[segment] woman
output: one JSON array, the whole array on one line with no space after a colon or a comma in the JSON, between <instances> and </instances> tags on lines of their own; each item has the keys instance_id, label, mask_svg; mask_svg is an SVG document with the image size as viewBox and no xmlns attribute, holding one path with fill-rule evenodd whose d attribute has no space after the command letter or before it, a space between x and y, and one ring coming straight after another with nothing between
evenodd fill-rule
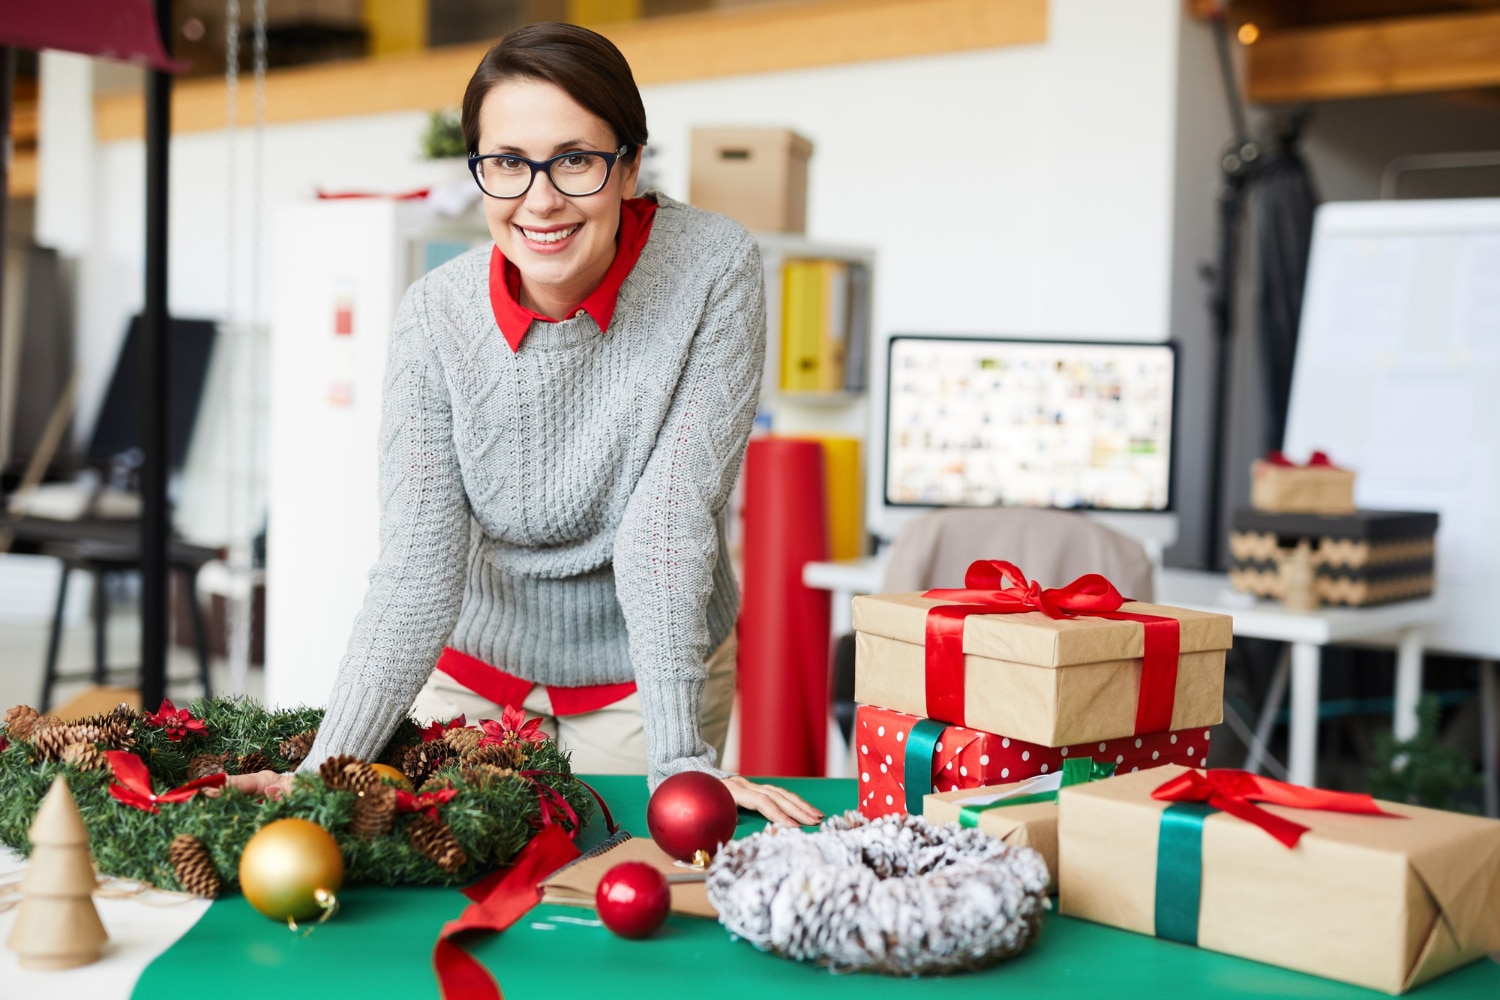
<instances>
[{"instance_id":1,"label":"woman","mask_svg":"<svg viewBox=\"0 0 1500 1000\"><path fill-rule=\"evenodd\" d=\"M734 222L659 196L634 197L647 128L643 105L624 57L601 35L567 24L539 24L517 30L487 52L464 93L462 128L495 246L462 256L414 283L398 312L387 368L381 437L381 550L309 764L339 752L374 758L406 715L496 717L507 703L543 715L579 771L647 772L652 786L673 773L700 769L720 776L738 803L780 823L818 823L822 814L792 793L717 771L733 692L734 624L739 602L723 535L723 513L742 459L759 392L765 337L763 273L755 241ZM236 782L245 790L285 791L292 779L265 773Z\"/></svg>"}]
</instances>

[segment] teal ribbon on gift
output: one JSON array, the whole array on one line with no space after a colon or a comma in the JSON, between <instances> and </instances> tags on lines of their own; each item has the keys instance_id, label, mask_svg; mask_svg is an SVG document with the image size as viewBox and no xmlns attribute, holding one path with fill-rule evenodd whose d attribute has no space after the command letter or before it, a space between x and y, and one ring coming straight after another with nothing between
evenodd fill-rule
<instances>
[{"instance_id":1,"label":"teal ribbon on gift","mask_svg":"<svg viewBox=\"0 0 1500 1000\"><path fill-rule=\"evenodd\" d=\"M1202 840L1204 819L1220 810L1201 802L1176 802L1166 808L1161 816L1158 839L1155 909L1155 936L1197 946L1202 877Z\"/></svg>"},{"instance_id":2,"label":"teal ribbon on gift","mask_svg":"<svg viewBox=\"0 0 1500 1000\"><path fill-rule=\"evenodd\" d=\"M1096 762L1091 756L1064 759L1060 789L1112 776L1117 765L1113 762ZM962 827L977 827L981 815L989 810L1019 805L1057 801L1058 790L1008 797L983 805L961 806L959 822Z\"/></svg>"},{"instance_id":3,"label":"teal ribbon on gift","mask_svg":"<svg viewBox=\"0 0 1500 1000\"><path fill-rule=\"evenodd\" d=\"M923 719L914 725L907 737L904 758L904 780L906 796L906 810L910 815L921 816L923 808L923 797L934 790L932 777L937 753L936 747L941 735L948 727L946 723L932 719Z\"/></svg>"}]
</instances>

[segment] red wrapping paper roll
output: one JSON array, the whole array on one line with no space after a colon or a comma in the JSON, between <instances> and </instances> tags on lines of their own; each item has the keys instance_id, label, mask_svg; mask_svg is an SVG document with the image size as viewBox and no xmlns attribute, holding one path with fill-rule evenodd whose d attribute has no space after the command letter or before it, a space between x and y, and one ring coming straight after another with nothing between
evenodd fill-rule
<instances>
[{"instance_id":1,"label":"red wrapping paper roll","mask_svg":"<svg viewBox=\"0 0 1500 1000\"><path fill-rule=\"evenodd\" d=\"M773 438L751 440L745 464L743 595L738 630L738 688L741 718L740 769L748 775L821 776L824 772L830 701L829 643L830 593L809 588L801 582L804 564L829 558L823 450L819 441Z\"/></svg>"}]
</instances>

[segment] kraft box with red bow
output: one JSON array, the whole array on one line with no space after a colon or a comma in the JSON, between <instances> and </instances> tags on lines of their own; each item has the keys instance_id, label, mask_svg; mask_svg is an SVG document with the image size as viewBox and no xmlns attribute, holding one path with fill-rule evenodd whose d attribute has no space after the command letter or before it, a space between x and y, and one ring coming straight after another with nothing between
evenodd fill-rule
<instances>
[{"instance_id":1,"label":"kraft box with red bow","mask_svg":"<svg viewBox=\"0 0 1500 1000\"><path fill-rule=\"evenodd\" d=\"M1067 759L1085 757L1125 772L1172 763L1206 764L1211 731L1206 728L1097 741L1056 748L862 704L856 710L853 738L858 768L859 810L870 818L901 812L922 815L926 794L980 788L1063 771ZM923 781L909 780L913 775L922 775Z\"/></svg>"},{"instance_id":2,"label":"kraft box with red bow","mask_svg":"<svg viewBox=\"0 0 1500 1000\"><path fill-rule=\"evenodd\" d=\"M1232 643L1232 621L1228 616L1124 600L1103 576L1087 575L1062 588L1042 590L1010 563L990 559L971 565L964 589L855 597L852 620L856 634L855 701L1052 747L1207 727L1221 722L1225 652Z\"/></svg>"},{"instance_id":3,"label":"kraft box with red bow","mask_svg":"<svg viewBox=\"0 0 1500 1000\"><path fill-rule=\"evenodd\" d=\"M1354 511L1354 471L1335 466L1324 452L1314 452L1307 464L1296 465L1278 451L1252 463L1251 505L1258 510L1274 513L1301 513L1342 514Z\"/></svg>"},{"instance_id":4,"label":"kraft box with red bow","mask_svg":"<svg viewBox=\"0 0 1500 1000\"><path fill-rule=\"evenodd\" d=\"M1367 795L1301 788L1242 772L1168 767L1062 788L1059 793L1058 841L1061 913L1395 994L1500 949L1500 821L1373 800Z\"/></svg>"}]
</instances>

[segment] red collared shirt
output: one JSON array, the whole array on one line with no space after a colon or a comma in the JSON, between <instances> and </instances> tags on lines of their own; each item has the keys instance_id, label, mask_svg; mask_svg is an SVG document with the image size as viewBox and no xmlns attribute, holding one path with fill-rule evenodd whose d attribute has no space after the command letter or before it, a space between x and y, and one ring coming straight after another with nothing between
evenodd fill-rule
<instances>
[{"instance_id":1,"label":"red collared shirt","mask_svg":"<svg viewBox=\"0 0 1500 1000\"><path fill-rule=\"evenodd\" d=\"M615 257L600 283L571 313L586 311L602 331L607 331L613 315L621 286L637 261L649 235L657 208L655 200L635 198L622 201ZM558 322L525 307L519 302L520 274L516 266L505 258L496 245L492 250L489 275L489 294L497 326L514 352L518 350L533 321Z\"/></svg>"}]
</instances>

